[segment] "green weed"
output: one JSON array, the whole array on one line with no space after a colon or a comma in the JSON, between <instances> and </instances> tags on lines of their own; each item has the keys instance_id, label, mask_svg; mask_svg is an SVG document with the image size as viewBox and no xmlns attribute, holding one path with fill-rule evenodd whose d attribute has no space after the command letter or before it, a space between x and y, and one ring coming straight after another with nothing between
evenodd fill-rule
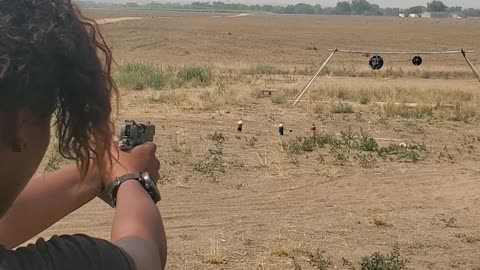
<instances>
[{"instance_id":1,"label":"green weed","mask_svg":"<svg viewBox=\"0 0 480 270\"><path fill-rule=\"evenodd\" d=\"M400 144L402 145L394 144L390 144L389 146L380 148L378 151L379 155L384 157L387 155L393 155L397 156L398 160L402 160L414 162L421 160L421 158L420 153L426 151L426 146L424 145L412 145Z\"/></svg>"},{"instance_id":2,"label":"green weed","mask_svg":"<svg viewBox=\"0 0 480 270\"><path fill-rule=\"evenodd\" d=\"M398 246L395 246L393 250L390 254L385 255L378 252L373 253L372 255L367 257L363 257L360 264L362 270L399 270L406 269L406 264L408 260L401 257Z\"/></svg>"},{"instance_id":3,"label":"green weed","mask_svg":"<svg viewBox=\"0 0 480 270\"><path fill-rule=\"evenodd\" d=\"M47 161L47 163L45 167L45 172L52 172L57 170L61 168L62 161L63 159L62 157L57 151L53 150Z\"/></svg>"},{"instance_id":4,"label":"green weed","mask_svg":"<svg viewBox=\"0 0 480 270\"><path fill-rule=\"evenodd\" d=\"M180 68L177 75L182 85L188 83L192 83L193 86L199 85L204 86L211 84L213 80L213 67L209 65L194 65L190 66L185 66Z\"/></svg>"},{"instance_id":5,"label":"green weed","mask_svg":"<svg viewBox=\"0 0 480 270\"><path fill-rule=\"evenodd\" d=\"M324 133L320 133L313 137L298 137L281 143L282 148L290 159L294 155L299 155L306 152L311 152L317 149L326 148L330 149L330 155L336 160L343 164L351 157L359 161L362 167L371 167L375 159L375 155L384 159L389 156L396 156L398 161L405 161L416 162L423 159L423 153L427 151L426 146L419 144L414 144L410 145L402 144L398 145L392 144L388 146L380 147L375 139L365 132L361 130L360 132L355 132L350 128L341 132L339 137L332 134Z\"/></svg>"},{"instance_id":6,"label":"green weed","mask_svg":"<svg viewBox=\"0 0 480 270\"><path fill-rule=\"evenodd\" d=\"M174 89L189 84L193 86L205 86L209 85L213 82L214 78L213 66L205 65L199 65L183 66L179 67L175 66L159 66L142 62L127 62L120 65L120 66L114 75L114 80L119 86L128 88L134 90L142 90L146 88L151 88L157 90L161 90L166 88L170 88Z\"/></svg>"},{"instance_id":7,"label":"green weed","mask_svg":"<svg viewBox=\"0 0 480 270\"><path fill-rule=\"evenodd\" d=\"M209 139L215 142L214 147L209 149L208 148L208 153L206 157L196 164L194 166L194 171L196 171L209 176L215 183L217 180L215 173L219 172L224 173L226 172L226 163L228 163L224 160L223 153L223 142L228 139L220 132L215 131L214 134L208 136L208 140Z\"/></svg>"},{"instance_id":8,"label":"green weed","mask_svg":"<svg viewBox=\"0 0 480 270\"><path fill-rule=\"evenodd\" d=\"M171 71L154 65L140 62L128 62L120 65L119 70L115 73L114 78L118 85L121 86L130 88L134 90L141 90L145 88L162 89L167 86L167 85L174 75Z\"/></svg>"}]
</instances>

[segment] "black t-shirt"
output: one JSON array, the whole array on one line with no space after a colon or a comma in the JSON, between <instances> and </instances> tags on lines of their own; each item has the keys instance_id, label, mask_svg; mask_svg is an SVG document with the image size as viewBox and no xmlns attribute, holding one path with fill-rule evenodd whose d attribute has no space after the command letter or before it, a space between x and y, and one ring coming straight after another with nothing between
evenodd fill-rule
<instances>
[{"instance_id":1,"label":"black t-shirt","mask_svg":"<svg viewBox=\"0 0 480 270\"><path fill-rule=\"evenodd\" d=\"M135 264L128 254L118 247L105 240L94 238L81 234L71 235L54 236L46 242L42 237L34 244L30 244L24 247L20 247L15 250L8 250L0 246L0 270L98 270L102 269L109 270L135 270Z\"/></svg>"}]
</instances>

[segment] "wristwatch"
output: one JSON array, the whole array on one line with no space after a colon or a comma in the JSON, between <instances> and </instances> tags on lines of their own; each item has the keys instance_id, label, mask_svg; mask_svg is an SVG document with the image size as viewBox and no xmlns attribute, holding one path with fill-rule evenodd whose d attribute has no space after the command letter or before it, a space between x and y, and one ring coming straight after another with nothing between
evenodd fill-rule
<instances>
[{"instance_id":1,"label":"wristwatch","mask_svg":"<svg viewBox=\"0 0 480 270\"><path fill-rule=\"evenodd\" d=\"M131 180L135 180L140 182L140 183L150 196L155 203L159 202L161 199L160 193L155 182L151 178L147 171L142 173L136 173L126 174L122 176L116 177L113 183L108 192L110 199L110 205L114 208L116 207L118 190L121 184L127 181Z\"/></svg>"}]
</instances>

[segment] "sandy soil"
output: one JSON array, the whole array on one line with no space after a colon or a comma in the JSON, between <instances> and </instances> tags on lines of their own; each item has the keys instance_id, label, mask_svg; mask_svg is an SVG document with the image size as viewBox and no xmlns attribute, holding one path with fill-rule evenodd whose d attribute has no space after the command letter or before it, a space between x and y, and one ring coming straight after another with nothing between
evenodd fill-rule
<instances>
[{"instance_id":1,"label":"sandy soil","mask_svg":"<svg viewBox=\"0 0 480 270\"><path fill-rule=\"evenodd\" d=\"M124 21L131 20L135 20L142 19L142 17L119 17L117 18L110 18L98 19L96 20L97 24L101 25L102 24L112 23Z\"/></svg>"}]
</instances>

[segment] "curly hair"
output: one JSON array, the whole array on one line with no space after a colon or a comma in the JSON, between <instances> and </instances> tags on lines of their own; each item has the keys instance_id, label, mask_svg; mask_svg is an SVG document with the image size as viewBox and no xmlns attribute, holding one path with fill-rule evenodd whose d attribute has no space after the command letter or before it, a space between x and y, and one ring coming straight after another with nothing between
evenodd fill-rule
<instances>
[{"instance_id":1,"label":"curly hair","mask_svg":"<svg viewBox=\"0 0 480 270\"><path fill-rule=\"evenodd\" d=\"M112 154L110 150L113 135L113 124L110 118L112 109L111 102L112 94L116 95L118 102L118 91L111 76L112 54L94 21L83 16L78 8L69 0L0 0L0 111L10 110L22 106L29 106L35 114L42 118L55 116L56 134L60 153L64 158L75 160L82 170L82 175L85 176L90 166L90 160L94 160L98 167L102 176L106 176L107 160L111 160Z\"/></svg>"}]
</instances>

